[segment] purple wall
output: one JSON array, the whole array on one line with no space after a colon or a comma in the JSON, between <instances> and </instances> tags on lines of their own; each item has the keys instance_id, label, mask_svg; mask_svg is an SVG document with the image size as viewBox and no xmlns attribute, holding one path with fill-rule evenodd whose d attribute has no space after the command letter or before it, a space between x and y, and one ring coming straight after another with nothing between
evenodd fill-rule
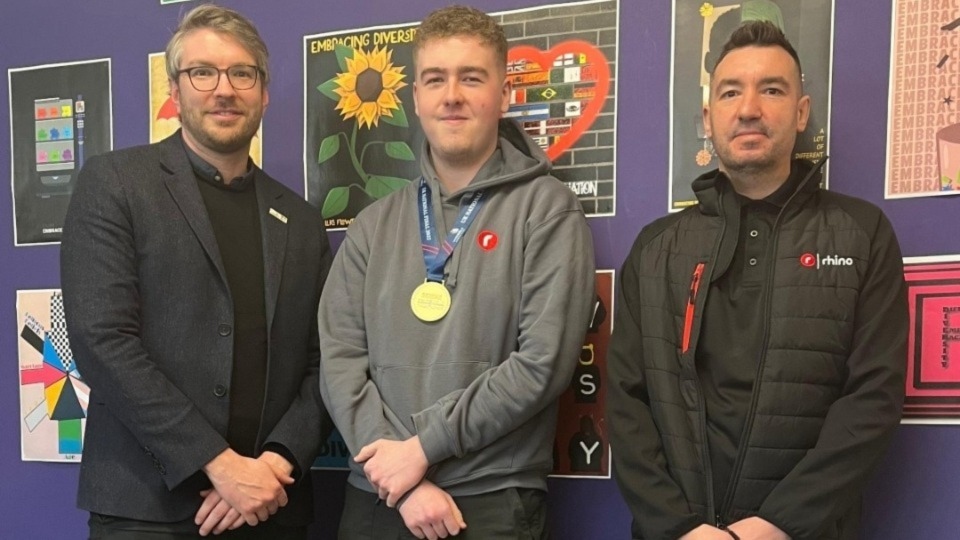
<instances>
[{"instance_id":1,"label":"purple wall","mask_svg":"<svg viewBox=\"0 0 960 540\"><path fill-rule=\"evenodd\" d=\"M943 223L957 223L958 198L942 198L883 201L883 187L890 38L890 3L861 0L836 1L831 148L831 189L874 201L890 215L907 256L960 253L960 235L944 233ZM113 77L114 148L120 148L147 142L147 53L162 50L180 11L196 2L159 6L159 0L126 1L122 0L35 0L6 2L0 20L0 69L111 56ZM617 168L617 217L592 219L598 268L618 268L641 226L664 213L667 204L668 104L671 11L667 0L622 0L620 9L619 108ZM78 468L75 464L27 463L20 461L18 382L15 309L16 289L59 288L57 246L13 247L11 191L0 188L0 307L0 436L0 508L4 509L3 537L17 538L79 538L85 535L85 514L73 508ZM304 0L220 0L250 16L259 26L272 52L271 105L264 122L264 168L303 193L302 140L302 35L418 19L447 0L312 2ZM954 537L960 528L960 491L954 488L960 467L952 452L960 451L960 431L952 427L908 426L901 428L866 497L864 539ZM552 526L557 538L627 538L630 518L612 480L556 480L551 483ZM334 538L330 528L339 512L343 474L315 472L318 490L316 538ZM0 173L10 171L8 87L0 84ZM496 11L549 2L542 0L474 0L481 9Z\"/></svg>"}]
</instances>

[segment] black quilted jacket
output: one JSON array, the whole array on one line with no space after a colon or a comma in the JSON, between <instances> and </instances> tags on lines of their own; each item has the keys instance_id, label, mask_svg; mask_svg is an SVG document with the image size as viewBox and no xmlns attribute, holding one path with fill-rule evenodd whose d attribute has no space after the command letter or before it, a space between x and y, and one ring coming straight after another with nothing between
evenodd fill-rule
<instances>
[{"instance_id":1,"label":"black quilted jacket","mask_svg":"<svg viewBox=\"0 0 960 540\"><path fill-rule=\"evenodd\" d=\"M616 318L608 362L609 391L607 403L615 476L634 519L633 538L674 539L702 523L729 524L755 514L773 523L795 539L856 538L861 490L899 421L903 399L908 315L900 249L890 224L881 211L869 203L819 188L819 167L795 161L807 178L786 204L776 222L769 248L775 255L760 316L764 322L763 350L728 497L715 502L705 432L704 403L694 363L703 310L712 276L721 276L733 256L740 224L724 222L723 205L735 203L731 189L718 189L719 182L729 182L722 173L708 173L693 182L700 205L655 221L641 231L621 271Z\"/></svg>"}]
</instances>

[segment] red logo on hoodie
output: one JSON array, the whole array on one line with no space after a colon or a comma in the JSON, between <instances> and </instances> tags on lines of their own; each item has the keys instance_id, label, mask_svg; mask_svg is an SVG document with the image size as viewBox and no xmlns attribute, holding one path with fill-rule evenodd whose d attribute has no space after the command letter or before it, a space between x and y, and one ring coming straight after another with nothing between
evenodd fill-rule
<instances>
[{"instance_id":1,"label":"red logo on hoodie","mask_svg":"<svg viewBox=\"0 0 960 540\"><path fill-rule=\"evenodd\" d=\"M805 267L810 268L815 267L817 263L817 258L815 254L809 253L805 253L800 256L800 264Z\"/></svg>"},{"instance_id":2,"label":"red logo on hoodie","mask_svg":"<svg viewBox=\"0 0 960 540\"><path fill-rule=\"evenodd\" d=\"M498 236L494 232L487 230L483 230L478 233L477 238L477 242L480 248L487 252L494 250L498 243Z\"/></svg>"}]
</instances>

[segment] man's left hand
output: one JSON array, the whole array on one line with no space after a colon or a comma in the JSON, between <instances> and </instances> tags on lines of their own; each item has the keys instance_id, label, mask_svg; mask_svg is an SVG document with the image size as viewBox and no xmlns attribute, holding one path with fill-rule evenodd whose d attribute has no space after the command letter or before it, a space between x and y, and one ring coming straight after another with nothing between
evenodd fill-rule
<instances>
[{"instance_id":1,"label":"man's left hand","mask_svg":"<svg viewBox=\"0 0 960 540\"><path fill-rule=\"evenodd\" d=\"M214 488L199 492L204 499L193 521L199 526L199 536L206 536L211 533L218 535L228 530L235 530L246 523L242 515L228 504Z\"/></svg>"},{"instance_id":2,"label":"man's left hand","mask_svg":"<svg viewBox=\"0 0 960 540\"><path fill-rule=\"evenodd\" d=\"M364 463L363 469L368 480L378 491L379 498L386 500L387 507L394 508L399 499L420 482L426 473L428 462L417 435L402 442L380 439L362 448L354 459L358 463Z\"/></svg>"},{"instance_id":3,"label":"man's left hand","mask_svg":"<svg viewBox=\"0 0 960 540\"><path fill-rule=\"evenodd\" d=\"M780 529L771 523L759 517L755 517L746 518L728 526L729 530L734 532L741 540L790 540L790 537Z\"/></svg>"}]
</instances>

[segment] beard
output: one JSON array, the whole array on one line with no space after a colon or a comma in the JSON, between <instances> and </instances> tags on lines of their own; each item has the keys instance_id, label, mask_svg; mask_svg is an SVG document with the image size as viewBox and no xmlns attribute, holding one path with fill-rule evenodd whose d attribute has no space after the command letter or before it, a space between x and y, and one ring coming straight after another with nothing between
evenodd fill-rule
<instances>
[{"instance_id":1,"label":"beard","mask_svg":"<svg viewBox=\"0 0 960 540\"><path fill-rule=\"evenodd\" d=\"M206 116L202 111L194 109L182 109L180 116L182 128L189 133L197 143L212 151L223 154L228 154L237 152L248 146L259 128L263 114L253 114L243 117L239 124L227 127L218 126L216 119ZM223 101L217 102L216 107L236 107L235 103Z\"/></svg>"},{"instance_id":2,"label":"beard","mask_svg":"<svg viewBox=\"0 0 960 540\"><path fill-rule=\"evenodd\" d=\"M770 132L764 125L750 126L762 133L768 138L770 145L762 154L751 153L747 150L736 150L732 141L733 137L720 144L714 143L714 149L720 162L726 171L731 172L749 174L756 174L775 169L781 162L784 154L789 154L792 148L786 148L786 142L772 139ZM746 156L741 152L747 152Z\"/></svg>"}]
</instances>

